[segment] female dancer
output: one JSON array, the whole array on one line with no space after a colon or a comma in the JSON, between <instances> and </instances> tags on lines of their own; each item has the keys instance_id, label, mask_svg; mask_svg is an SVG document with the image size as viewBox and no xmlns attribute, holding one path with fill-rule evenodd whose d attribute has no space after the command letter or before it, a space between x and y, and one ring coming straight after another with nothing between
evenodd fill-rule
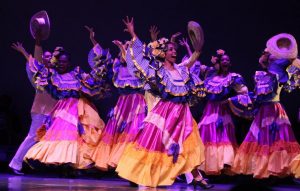
<instances>
[{"instance_id":1,"label":"female dancer","mask_svg":"<svg viewBox=\"0 0 300 191\"><path fill-rule=\"evenodd\" d=\"M256 71L255 76L255 95L256 97L255 102L258 107L258 111L255 116L254 120L246 137L237 152L234 162L233 169L236 173L247 174L251 174L255 178L267 178L270 176L278 176L276 177L286 176L290 174L289 162L300 152L300 146L297 142L294 136L289 119L284 109L280 103L280 93L283 88L286 88L289 83L289 76L286 70L291 63L291 60L295 59L297 55L297 46L296 41L292 35L283 33L275 36L268 40L266 48L259 60L260 65L264 68L264 71Z\"/></svg>"},{"instance_id":2,"label":"female dancer","mask_svg":"<svg viewBox=\"0 0 300 191\"><path fill-rule=\"evenodd\" d=\"M31 118L32 120L29 132L25 139L19 147L15 155L8 166L13 170L14 174L23 175L23 172L21 172L22 167L23 159L28 150L36 143L36 134L37 130L43 123L43 122L49 114L57 101L51 97L51 95L44 91L37 89L35 83L32 82L33 77L33 73L29 70L29 66L27 62L26 67L26 71L29 79L33 86L36 90L36 92L32 106L31 111ZM43 52L42 48L40 44L40 39L36 35L36 41L35 46L34 57L36 58L48 68L53 68L55 65L51 65L50 61L52 53L48 51ZM28 61L29 55L20 42L16 42L18 43L13 43L12 48L23 54Z\"/></svg>"},{"instance_id":3,"label":"female dancer","mask_svg":"<svg viewBox=\"0 0 300 191\"><path fill-rule=\"evenodd\" d=\"M204 109L203 115L198 125L200 134L205 146L205 162L199 167L207 174L216 175L221 173L224 168L228 169L228 167L232 166L237 146L235 135L235 128L231 116L230 107L234 106L230 101L232 96L238 95L240 103L247 106L251 101L247 94L248 90L241 75L236 73L230 72L229 69L231 65L229 56L221 49L217 51L217 55L212 57L212 61L214 65L219 65L219 67L213 67L215 68L219 68L214 74L206 77L204 83L207 93L206 97L208 101ZM232 110L236 112L236 109Z\"/></svg>"},{"instance_id":4,"label":"female dancer","mask_svg":"<svg viewBox=\"0 0 300 191\"><path fill-rule=\"evenodd\" d=\"M53 70L47 69L33 58L29 58L29 64L31 71L35 73L35 82L37 86L45 88L54 98L58 99L58 103L56 104L44 126L47 130L41 137L39 142L32 147L27 153L25 157L25 161L33 160L37 160L43 163L48 164L60 165L65 164L80 169L87 168L93 163L90 155L93 151L99 140L104 123L100 118L93 104L87 98L95 97L98 98L103 97L105 91L103 77L105 74L105 63L108 60L109 54L97 56L102 58L102 61L93 67L90 74L84 73L78 66L74 70L70 70L70 55L61 47L57 47L53 53L52 63L56 63L57 67ZM100 52L105 54L105 51Z\"/></svg>"},{"instance_id":5,"label":"female dancer","mask_svg":"<svg viewBox=\"0 0 300 191\"><path fill-rule=\"evenodd\" d=\"M119 58L114 59L113 68L113 84L118 90L120 94L116 105L109 114L109 120L102 133L100 141L92 155L92 159L95 163L96 167L102 170L106 170L110 167L116 167L125 147L134 140L138 132L140 126L146 115L147 110L144 95L144 82L140 79L130 74L127 68L126 60L124 60L127 47L119 41L116 40L112 42L119 47L120 51ZM93 32L92 28L86 27L92 34ZM94 48L92 51L96 51Z\"/></svg>"},{"instance_id":6,"label":"female dancer","mask_svg":"<svg viewBox=\"0 0 300 191\"><path fill-rule=\"evenodd\" d=\"M191 114L188 103L190 100L191 96L203 96L201 87L202 83L196 76L190 75L188 69L195 61L198 58L201 47L195 51L190 59L184 63L177 65L175 63L177 54L174 44L165 39L158 40L149 45L153 48L149 51L160 61L145 58L143 54L143 44L137 37L134 31L133 19L128 18L122 21L126 24L126 29L131 35L132 39L132 43L127 51L126 61L128 65L135 66L141 77L148 82L152 93L157 95L161 98L158 102L148 114L140 128L140 130L135 141L127 146L120 160L116 170L120 176L140 185L155 187L161 185L171 185L179 174L181 174L192 171L195 178L193 182L194 186L199 185L206 188L211 188L212 186L208 184L197 170L193 170L204 161L203 154L204 148L198 133L196 124Z\"/></svg>"}]
</instances>

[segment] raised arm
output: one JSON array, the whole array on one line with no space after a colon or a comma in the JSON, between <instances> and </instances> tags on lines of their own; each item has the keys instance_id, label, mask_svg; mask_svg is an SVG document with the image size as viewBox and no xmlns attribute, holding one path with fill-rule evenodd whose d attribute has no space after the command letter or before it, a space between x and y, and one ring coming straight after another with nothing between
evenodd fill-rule
<instances>
[{"instance_id":1,"label":"raised arm","mask_svg":"<svg viewBox=\"0 0 300 191\"><path fill-rule=\"evenodd\" d=\"M99 44L95 39L95 33L92 27L89 27L85 25L85 27L89 32L89 36L91 41L94 47L95 46L98 44Z\"/></svg>"},{"instance_id":2,"label":"raised arm","mask_svg":"<svg viewBox=\"0 0 300 191\"><path fill-rule=\"evenodd\" d=\"M22 43L18 42L14 43L12 43L11 47L22 54L26 59L28 62L29 58L29 54L28 53L23 46Z\"/></svg>"},{"instance_id":3,"label":"raised arm","mask_svg":"<svg viewBox=\"0 0 300 191\"><path fill-rule=\"evenodd\" d=\"M121 53L122 59L126 60L124 59L126 59L126 44L123 44L121 41L117 40L113 40L112 42L118 47Z\"/></svg>"},{"instance_id":4,"label":"raised arm","mask_svg":"<svg viewBox=\"0 0 300 191\"><path fill-rule=\"evenodd\" d=\"M42 63L43 61L43 50L41 44L41 32L39 29L36 33L35 38L35 44L34 53L34 57L38 62Z\"/></svg>"},{"instance_id":5,"label":"raised arm","mask_svg":"<svg viewBox=\"0 0 300 191\"><path fill-rule=\"evenodd\" d=\"M190 58L179 64L181 66L185 66L189 68L191 68L197 60L199 58L200 54L200 52L196 51L194 51L190 57Z\"/></svg>"},{"instance_id":6,"label":"raised arm","mask_svg":"<svg viewBox=\"0 0 300 191\"><path fill-rule=\"evenodd\" d=\"M145 56L145 51L144 53L145 48L142 42L140 41L135 33L134 28L134 23L133 18L129 19L128 15L125 20L124 18L123 21L124 25L125 23L126 28L123 30L129 33L131 35L132 39L128 48L126 52L126 59L127 67L130 73L138 77L139 78L148 80L149 79L155 76L155 73L154 66L149 67L150 64L154 64L154 61Z\"/></svg>"},{"instance_id":7,"label":"raised arm","mask_svg":"<svg viewBox=\"0 0 300 191\"><path fill-rule=\"evenodd\" d=\"M133 16L130 20L128 16L126 16L126 19L123 19L123 23L125 24L126 28L125 27L124 31L129 33L134 41L136 39L138 38L134 30L134 21Z\"/></svg>"},{"instance_id":8,"label":"raised arm","mask_svg":"<svg viewBox=\"0 0 300 191\"><path fill-rule=\"evenodd\" d=\"M244 118L248 118L249 119L253 117L253 113L252 108L253 110L253 104L248 92L248 89L245 83L243 77L237 74L234 78L233 87L236 93L236 95L231 97L226 100L229 104L229 106L232 112L236 115Z\"/></svg>"},{"instance_id":9,"label":"raised arm","mask_svg":"<svg viewBox=\"0 0 300 191\"><path fill-rule=\"evenodd\" d=\"M192 52L188 43L188 42L187 38L181 38L183 39L179 40L179 44L184 47L185 47L188 53L189 57L192 56Z\"/></svg>"},{"instance_id":10,"label":"raised arm","mask_svg":"<svg viewBox=\"0 0 300 191\"><path fill-rule=\"evenodd\" d=\"M158 35L160 32L157 27L158 26L152 25L149 30L151 38L151 41L153 41L157 40Z\"/></svg>"},{"instance_id":11,"label":"raised arm","mask_svg":"<svg viewBox=\"0 0 300 191\"><path fill-rule=\"evenodd\" d=\"M170 41L174 43L175 43L175 42L179 35L180 37L181 33L182 32L176 32L176 33L172 35Z\"/></svg>"},{"instance_id":12,"label":"raised arm","mask_svg":"<svg viewBox=\"0 0 300 191\"><path fill-rule=\"evenodd\" d=\"M86 26L85 27L89 32L89 36L91 41L93 45L93 47L89 53L88 58L89 63L92 68L96 65L100 65L105 64L107 65L111 63L111 56L109 52L109 49L103 49L100 45L95 39L95 33L93 29L93 28Z\"/></svg>"}]
</instances>

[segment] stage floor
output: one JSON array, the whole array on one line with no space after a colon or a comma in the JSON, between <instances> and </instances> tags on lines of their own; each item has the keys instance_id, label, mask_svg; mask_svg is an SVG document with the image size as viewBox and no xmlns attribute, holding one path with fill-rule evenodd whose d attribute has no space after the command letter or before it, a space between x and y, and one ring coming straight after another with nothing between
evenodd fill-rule
<instances>
[{"instance_id":1,"label":"stage floor","mask_svg":"<svg viewBox=\"0 0 300 191\"><path fill-rule=\"evenodd\" d=\"M130 187L128 182L118 178L103 178L99 179L83 178L70 179L66 178L58 178L35 175L16 176L11 174L5 173L7 174L0 174L0 190L30 190L55 191L59 191L74 190L79 191L92 190L97 191L95 190L103 191L107 190L126 191L144 190L147 191L168 191L166 190L179 191L194 190L193 186L189 186L184 183L176 183L171 186L154 188L142 187ZM272 190L277 191L300 191L300 185L294 184L292 185L280 185L271 187ZM213 184L216 186L210 191L227 191L234 187L234 184ZM201 190L198 186L197 190Z\"/></svg>"}]
</instances>

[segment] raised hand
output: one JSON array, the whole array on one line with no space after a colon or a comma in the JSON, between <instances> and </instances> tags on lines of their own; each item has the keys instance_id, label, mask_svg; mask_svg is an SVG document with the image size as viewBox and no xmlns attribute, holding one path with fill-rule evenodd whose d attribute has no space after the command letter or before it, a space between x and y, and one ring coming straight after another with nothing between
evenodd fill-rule
<instances>
[{"instance_id":1,"label":"raised hand","mask_svg":"<svg viewBox=\"0 0 300 191\"><path fill-rule=\"evenodd\" d=\"M158 35L160 32L157 27L158 26L152 25L149 30L151 38L151 41L153 41L157 40Z\"/></svg>"},{"instance_id":2,"label":"raised hand","mask_svg":"<svg viewBox=\"0 0 300 191\"><path fill-rule=\"evenodd\" d=\"M182 46L186 47L190 47L189 46L187 38L181 38L183 39L179 40L179 44Z\"/></svg>"},{"instance_id":3,"label":"raised hand","mask_svg":"<svg viewBox=\"0 0 300 191\"><path fill-rule=\"evenodd\" d=\"M134 29L134 21L133 16L130 20L128 16L125 17L127 18L122 20L126 27L124 30L125 31L129 33L131 33L129 34L133 37L132 38L136 37L136 35Z\"/></svg>"},{"instance_id":4,"label":"raised hand","mask_svg":"<svg viewBox=\"0 0 300 191\"><path fill-rule=\"evenodd\" d=\"M187 50L189 56L193 55L192 54L192 52L188 43L188 42L187 38L181 38L183 39L179 40L179 44L182 46L184 46Z\"/></svg>"},{"instance_id":5,"label":"raised hand","mask_svg":"<svg viewBox=\"0 0 300 191\"><path fill-rule=\"evenodd\" d=\"M12 43L11 48L12 48L21 53L26 52L26 51L23 46L22 43L18 42L14 43Z\"/></svg>"},{"instance_id":6,"label":"raised hand","mask_svg":"<svg viewBox=\"0 0 300 191\"><path fill-rule=\"evenodd\" d=\"M177 37L181 35L181 32L178 32L176 33L171 36L171 40L169 41L174 42L175 42L177 38Z\"/></svg>"},{"instance_id":7,"label":"raised hand","mask_svg":"<svg viewBox=\"0 0 300 191\"><path fill-rule=\"evenodd\" d=\"M22 53L27 60L29 59L29 55L23 46L22 43L18 42L14 43L12 43L11 48L12 48L21 53Z\"/></svg>"},{"instance_id":8,"label":"raised hand","mask_svg":"<svg viewBox=\"0 0 300 191\"><path fill-rule=\"evenodd\" d=\"M91 42L92 40L93 45L96 45L97 43L97 41L95 39L95 33L92 27L89 27L85 25L84 27L89 31L89 35Z\"/></svg>"}]
</instances>

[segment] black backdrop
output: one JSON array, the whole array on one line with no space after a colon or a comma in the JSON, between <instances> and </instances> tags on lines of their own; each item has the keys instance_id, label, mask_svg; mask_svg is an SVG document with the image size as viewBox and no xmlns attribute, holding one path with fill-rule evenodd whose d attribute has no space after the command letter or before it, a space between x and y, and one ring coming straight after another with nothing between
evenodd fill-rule
<instances>
[{"instance_id":1,"label":"black backdrop","mask_svg":"<svg viewBox=\"0 0 300 191\"><path fill-rule=\"evenodd\" d=\"M75 1L64 1L60 0L44 1L28 0L24 1L2 0L0 8L0 21L1 25L0 46L0 84L1 108L11 100L9 111L2 111L0 122L3 126L3 115L8 113L12 120L8 130L2 127L0 143L16 145L20 143L27 132L30 124L30 110L34 95L34 90L26 76L25 67L25 59L18 53L9 47L13 41L21 41L29 52L33 52L34 42L29 32L29 21L32 15L41 10L47 11L51 21L51 33L49 39L43 43L44 50L52 50L56 45L64 46L71 54L72 64L81 66L84 70L88 71L87 54L92 46L89 40L88 31L82 26L87 25L94 27L97 39L103 47L109 47L114 56L119 50L110 42L115 39L125 40L129 39L129 35L123 32L124 27L122 20L126 15L135 17L136 32L143 41L148 42L150 38L148 30L150 26L154 24L158 26L161 32L160 36L170 37L173 33L180 31L186 36L186 25L189 20L195 20L202 25L205 35L205 41L203 53L200 58L202 63L209 63L210 57L216 49L223 48L230 55L232 62L232 70L243 75L250 89L254 88L252 78L254 71L259 69L258 58L265 46L265 42L272 36L278 33L286 32L294 35L299 42L300 36L300 1L296 0L273 1L253 0L249 1L211 0L178 0L166 1L160 0L142 1L116 0L99 1L95 0ZM300 105L299 90L291 94L283 93L281 97L282 102L285 107L292 122L294 131L300 142L299 122L297 122L298 109ZM106 121L106 113L116 103L117 95L115 91L113 97L95 102L99 110L100 116ZM241 141L250 123L239 119L237 127ZM203 105L191 108L197 121L198 121L202 111ZM178 56L182 56L185 50L180 47Z\"/></svg>"}]
</instances>

